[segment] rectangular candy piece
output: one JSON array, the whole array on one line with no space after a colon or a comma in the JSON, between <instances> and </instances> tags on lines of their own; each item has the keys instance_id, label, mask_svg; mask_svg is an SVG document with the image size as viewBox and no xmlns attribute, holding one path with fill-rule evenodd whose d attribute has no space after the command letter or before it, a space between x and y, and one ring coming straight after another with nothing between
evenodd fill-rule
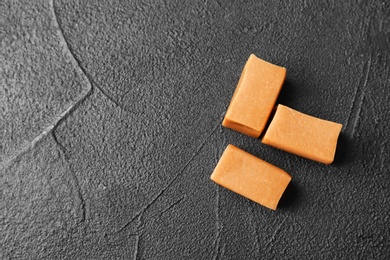
<instances>
[{"instance_id":1,"label":"rectangular candy piece","mask_svg":"<svg viewBox=\"0 0 390 260\"><path fill-rule=\"evenodd\" d=\"M280 199L291 179L290 175L281 169L246 152L232 145L228 145L224 152L211 176L211 180L224 187L269 208L275 210Z\"/></svg>"},{"instance_id":2,"label":"rectangular candy piece","mask_svg":"<svg viewBox=\"0 0 390 260\"><path fill-rule=\"evenodd\" d=\"M244 68L230 104L228 108L224 119L222 125L255 138L258 138L264 129L270 115L274 106L283 84L286 76L286 69L275 65L258 58L253 54L251 54Z\"/></svg>"},{"instance_id":3,"label":"rectangular candy piece","mask_svg":"<svg viewBox=\"0 0 390 260\"><path fill-rule=\"evenodd\" d=\"M338 139L342 126L341 124L321 119L301 113L283 105L278 105L276 112L262 140L263 143L280 149L306 158L326 164L333 163Z\"/></svg>"}]
</instances>

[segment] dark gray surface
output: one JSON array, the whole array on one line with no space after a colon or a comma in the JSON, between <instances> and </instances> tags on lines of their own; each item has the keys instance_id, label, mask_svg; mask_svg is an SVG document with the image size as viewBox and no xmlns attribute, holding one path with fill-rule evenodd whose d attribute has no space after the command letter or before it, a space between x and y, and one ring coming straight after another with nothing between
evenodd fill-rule
<instances>
[{"instance_id":1,"label":"dark gray surface","mask_svg":"<svg viewBox=\"0 0 390 260\"><path fill-rule=\"evenodd\" d=\"M181 1L121 3L103 3L68 1L17 4L6 1L0 15L5 18L1 50L2 58L1 91L16 89L11 80L24 78L3 72L18 67L27 82L16 90L20 93L16 102L2 97L1 129L10 129L18 139L28 141L23 147L2 130L2 160L0 172L0 259L336 259L387 259L390 255L389 241L390 187L389 135L390 47L390 4L382 0L348 4L332 1L316 4L304 1L290 3L203 1L187 3ZM246 60L250 53L287 68L287 77L279 101L297 110L344 124L335 163L328 167L263 145L260 141L221 127L220 123ZM225 147L229 142L288 171L294 177L277 211L271 211L212 183L208 178ZM29 26L35 26L37 45L13 48L8 40L11 32L29 31ZM60 103L47 107L44 102L50 102L46 95L31 96L27 94L44 91L53 95L58 92ZM35 67L41 81L28 77L28 67ZM47 113L47 117L26 122L23 118L35 117L35 113ZM36 22L21 23L16 17L25 17L27 12ZM36 110L16 109L22 103L35 104ZM25 42L24 34L15 33L15 42ZM49 67L43 64L46 57L52 57ZM24 55L10 55L20 50ZM16 119L10 121L9 110Z\"/></svg>"},{"instance_id":2,"label":"dark gray surface","mask_svg":"<svg viewBox=\"0 0 390 260\"><path fill-rule=\"evenodd\" d=\"M8 2L2 3L1 12L2 23L1 38L1 65L0 112L0 163L7 162L28 148L31 144L39 140L44 132L50 131L51 127L89 90L88 83L80 68L75 63L69 51L63 38L57 36L60 32L53 21L52 12L49 1L42 1L32 4L27 1L17 1L13 3Z\"/></svg>"}]
</instances>

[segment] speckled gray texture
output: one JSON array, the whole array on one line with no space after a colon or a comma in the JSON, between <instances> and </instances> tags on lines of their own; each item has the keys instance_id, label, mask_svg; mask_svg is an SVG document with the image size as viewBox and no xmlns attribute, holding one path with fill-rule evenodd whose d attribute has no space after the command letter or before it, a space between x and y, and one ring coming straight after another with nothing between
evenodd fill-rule
<instances>
[{"instance_id":1,"label":"speckled gray texture","mask_svg":"<svg viewBox=\"0 0 390 260\"><path fill-rule=\"evenodd\" d=\"M80 68L76 65L72 55L69 51L53 16L50 1L37 1L33 4L28 1L2 1L1 10L2 28L1 33L1 48L0 55L1 59L0 98L0 164L6 164L31 146L41 138L41 133L48 131L86 94L89 88L88 83Z\"/></svg>"},{"instance_id":2,"label":"speckled gray texture","mask_svg":"<svg viewBox=\"0 0 390 260\"><path fill-rule=\"evenodd\" d=\"M40 135L40 140L2 167L0 174L2 194L0 205L0 259L388 259L390 255L390 195L390 94L390 4L384 1L364 1L353 3L327 1L320 4L307 1L289 2L249 1L209 1L192 2L174 1L158 2L153 1L100 3L89 1L61 1L24 4L26 8L59 25L60 31L54 33L63 48L74 56L69 58L71 68L53 71L59 77L67 70L78 72L66 82L80 82L88 92L71 89L80 96L70 110L47 131ZM229 102L242 69L250 53L287 68L287 79L278 102L308 114L344 124L335 163L327 166L262 145L260 141L221 127L220 123ZM229 142L284 169L292 175L293 179L276 212L267 209L214 184L208 179L225 147ZM26 99L40 104L45 97ZM17 16L25 9L12 9L12 15ZM46 71L38 67L43 78L47 79ZM65 86L57 82L53 84L62 91ZM2 74L2 81L11 79L8 74ZM37 27L46 38L49 32ZM41 122L36 122L33 127L41 127ZM7 136L3 143L11 144ZM14 23L6 20L7 27Z\"/></svg>"}]
</instances>

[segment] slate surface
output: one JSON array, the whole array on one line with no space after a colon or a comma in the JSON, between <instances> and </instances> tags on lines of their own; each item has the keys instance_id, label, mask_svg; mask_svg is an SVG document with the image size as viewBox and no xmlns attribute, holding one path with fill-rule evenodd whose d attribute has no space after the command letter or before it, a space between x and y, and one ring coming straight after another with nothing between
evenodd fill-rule
<instances>
[{"instance_id":1,"label":"slate surface","mask_svg":"<svg viewBox=\"0 0 390 260\"><path fill-rule=\"evenodd\" d=\"M390 4L385 1L370 1L351 3L328 1L320 3L299 2L235 1L157 2L153 1L98 3L90 1L21 2L4 1L0 9L2 21L1 103L0 226L0 259L358 259L388 259L390 255L390 187L389 135L390 129ZM287 77L279 102L305 113L344 124L335 163L328 167L263 145L260 141L221 127L220 123L246 60L251 53L287 68ZM271 211L212 183L208 178L225 147L229 142L284 169L294 177L277 211Z\"/></svg>"},{"instance_id":2,"label":"slate surface","mask_svg":"<svg viewBox=\"0 0 390 260\"><path fill-rule=\"evenodd\" d=\"M0 95L0 119L2 123L0 127L0 163L8 162L24 151L41 138L42 134L48 131L83 97L90 87L85 76L75 62L67 47L64 39L61 35L57 25L53 19L52 10L49 2L40 1L35 4L27 3L30 1L18 1L14 3L8 2L2 3L1 12L2 23L1 38L1 59L2 67Z\"/></svg>"}]
</instances>

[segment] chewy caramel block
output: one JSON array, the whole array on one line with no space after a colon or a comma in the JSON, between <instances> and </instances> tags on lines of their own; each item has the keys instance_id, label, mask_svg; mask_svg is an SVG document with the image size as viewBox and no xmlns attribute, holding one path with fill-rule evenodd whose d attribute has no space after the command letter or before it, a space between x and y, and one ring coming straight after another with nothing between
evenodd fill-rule
<instances>
[{"instance_id":1,"label":"chewy caramel block","mask_svg":"<svg viewBox=\"0 0 390 260\"><path fill-rule=\"evenodd\" d=\"M286 69L282 67L275 65L258 58L252 53L245 65L222 124L224 126L255 138L258 138L264 129L270 115L272 111L285 79L286 75Z\"/></svg>"},{"instance_id":2,"label":"chewy caramel block","mask_svg":"<svg viewBox=\"0 0 390 260\"><path fill-rule=\"evenodd\" d=\"M290 175L281 169L246 152L232 145L228 145L224 152L211 176L211 180L224 187L254 201L268 208L275 210L280 199L291 179Z\"/></svg>"},{"instance_id":3,"label":"chewy caramel block","mask_svg":"<svg viewBox=\"0 0 390 260\"><path fill-rule=\"evenodd\" d=\"M301 113L286 106L282 105L278 105L276 112L262 140L263 143L280 149L306 158L326 164L333 163L338 139L342 126L341 124L321 119Z\"/></svg>"}]
</instances>

